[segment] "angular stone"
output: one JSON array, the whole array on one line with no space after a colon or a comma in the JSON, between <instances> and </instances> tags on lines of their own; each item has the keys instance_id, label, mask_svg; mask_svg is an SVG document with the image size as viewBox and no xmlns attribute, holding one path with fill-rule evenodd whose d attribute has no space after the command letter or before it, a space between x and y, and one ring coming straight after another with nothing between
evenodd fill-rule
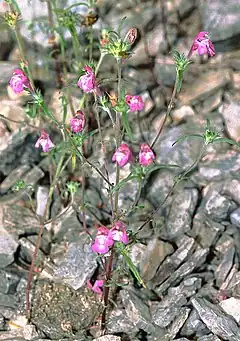
<instances>
[{"instance_id":1,"label":"angular stone","mask_svg":"<svg viewBox=\"0 0 240 341\"><path fill-rule=\"evenodd\" d=\"M228 247L230 248L226 249L223 257L215 272L216 282L216 286L220 288L226 279L228 274L232 267L234 259L235 251L235 247Z\"/></svg>"},{"instance_id":2,"label":"angular stone","mask_svg":"<svg viewBox=\"0 0 240 341\"><path fill-rule=\"evenodd\" d=\"M216 335L210 334L209 335L203 336L198 339L198 341L221 341Z\"/></svg>"},{"instance_id":3,"label":"angular stone","mask_svg":"<svg viewBox=\"0 0 240 341\"><path fill-rule=\"evenodd\" d=\"M219 307L211 303L203 298L193 298L191 301L194 307L197 311L201 319L206 325L211 332L224 339L231 341L238 341L240 338L240 329L235 321L232 317L228 315Z\"/></svg>"},{"instance_id":4,"label":"angular stone","mask_svg":"<svg viewBox=\"0 0 240 341\"><path fill-rule=\"evenodd\" d=\"M195 334L200 335L198 334L204 333L208 330L207 329L205 325L201 320L196 310L194 308L189 315L188 318L183 326L182 330L181 331L181 335L191 336Z\"/></svg>"},{"instance_id":5,"label":"angular stone","mask_svg":"<svg viewBox=\"0 0 240 341\"><path fill-rule=\"evenodd\" d=\"M162 328L166 327L176 318L179 313L180 307L181 307L187 303L187 301L183 294L179 294L178 296L166 296L162 301L158 303L154 303L151 307L151 311L152 321L160 327Z\"/></svg>"},{"instance_id":6,"label":"angular stone","mask_svg":"<svg viewBox=\"0 0 240 341\"><path fill-rule=\"evenodd\" d=\"M14 261L14 255L16 251L18 246L18 242L16 234L11 234L4 228L3 219L1 225L0 223L1 228L0 235L0 268L3 268L10 264ZM0 219L2 218L0 212Z\"/></svg>"},{"instance_id":7,"label":"angular stone","mask_svg":"<svg viewBox=\"0 0 240 341\"><path fill-rule=\"evenodd\" d=\"M158 287L157 286L156 291L159 295L160 294L164 293L169 287L170 286L176 284L180 282L182 278L189 274L195 269L199 267L204 263L209 252L209 249L198 249L194 253L189 260L188 260L183 264L174 272L169 276L169 278Z\"/></svg>"},{"instance_id":8,"label":"angular stone","mask_svg":"<svg viewBox=\"0 0 240 341\"><path fill-rule=\"evenodd\" d=\"M181 192L174 195L170 210L166 224L167 236L170 240L180 236L184 233L188 232L191 228L192 222L192 217L197 204L198 198L198 191L195 189L183 189Z\"/></svg>"},{"instance_id":9,"label":"angular stone","mask_svg":"<svg viewBox=\"0 0 240 341\"><path fill-rule=\"evenodd\" d=\"M13 294L15 291L20 280L20 279L16 274L9 272L1 270L0 271L0 292L4 294Z\"/></svg>"},{"instance_id":10,"label":"angular stone","mask_svg":"<svg viewBox=\"0 0 240 341\"><path fill-rule=\"evenodd\" d=\"M159 336L163 336L165 332L165 330L153 325L149 309L145 302L140 299L132 290L127 290L125 289L120 291L120 295L124 306L126 314L129 319L133 324L135 326L139 329L141 329L148 333L155 333L157 328L158 333L159 331Z\"/></svg>"},{"instance_id":11,"label":"angular stone","mask_svg":"<svg viewBox=\"0 0 240 341\"><path fill-rule=\"evenodd\" d=\"M195 114L195 113L191 106L185 105L183 106L182 106L178 109L173 110L173 113L172 111L171 116L175 122L180 122L184 120L187 116L194 116Z\"/></svg>"},{"instance_id":12,"label":"angular stone","mask_svg":"<svg viewBox=\"0 0 240 341\"><path fill-rule=\"evenodd\" d=\"M231 80L231 76L230 71L225 69L226 70L213 71L209 71L205 73L200 74L195 80L193 84L189 84L184 86L184 91L180 91L179 100L182 106L183 105L196 104L197 101L205 99L213 94L219 90L219 88L225 87Z\"/></svg>"},{"instance_id":13,"label":"angular stone","mask_svg":"<svg viewBox=\"0 0 240 341\"><path fill-rule=\"evenodd\" d=\"M85 285L86 281L90 279L97 267L97 263L96 261L97 255L92 252L89 244L86 240L86 236L82 235L80 240L74 243L71 243L68 247L67 253L62 256L62 260L59 260L56 268L54 274L55 279L61 279L63 283L71 286L75 291Z\"/></svg>"},{"instance_id":14,"label":"angular stone","mask_svg":"<svg viewBox=\"0 0 240 341\"><path fill-rule=\"evenodd\" d=\"M222 301L219 304L224 311L228 314L232 316L236 321L239 325L240 321L240 299L233 297L230 298Z\"/></svg>"},{"instance_id":15,"label":"angular stone","mask_svg":"<svg viewBox=\"0 0 240 341\"><path fill-rule=\"evenodd\" d=\"M219 41L223 41L238 35L240 34L239 20L240 12L239 3L234 0L229 0L227 3L223 0L208 0L200 3L200 12L203 22L203 26L205 30L211 33L211 38L214 42ZM221 43L223 44L227 42Z\"/></svg>"},{"instance_id":16,"label":"angular stone","mask_svg":"<svg viewBox=\"0 0 240 341\"><path fill-rule=\"evenodd\" d=\"M187 298L193 296L196 292L197 290L201 288L202 280L201 278L195 277L190 277L184 279L179 286L169 288L168 293L169 296L176 296L180 294L182 294Z\"/></svg>"},{"instance_id":17,"label":"angular stone","mask_svg":"<svg viewBox=\"0 0 240 341\"><path fill-rule=\"evenodd\" d=\"M147 248L145 251L145 256L140 266L140 270L142 278L142 279L146 282L150 281L154 276L158 268L166 257L174 251L174 250L171 244L162 241L155 238L148 243Z\"/></svg>"},{"instance_id":18,"label":"angular stone","mask_svg":"<svg viewBox=\"0 0 240 341\"><path fill-rule=\"evenodd\" d=\"M239 118L238 114L240 110L240 104L237 102L231 101L230 104L224 104L220 110L219 110L223 117L225 123L225 127L229 137L236 141L238 141L238 140L240 136L240 125Z\"/></svg>"},{"instance_id":19,"label":"angular stone","mask_svg":"<svg viewBox=\"0 0 240 341\"><path fill-rule=\"evenodd\" d=\"M94 341L121 341L121 338L117 336L111 335L105 335L100 337L99 337L95 339L92 340Z\"/></svg>"},{"instance_id":20,"label":"angular stone","mask_svg":"<svg viewBox=\"0 0 240 341\"><path fill-rule=\"evenodd\" d=\"M230 219L231 223L235 225L239 228L240 228L240 208L238 208L230 214Z\"/></svg>"},{"instance_id":21,"label":"angular stone","mask_svg":"<svg viewBox=\"0 0 240 341\"><path fill-rule=\"evenodd\" d=\"M170 339L174 339L183 325L187 319L191 310L192 309L190 309L186 307L181 307L183 308L180 308L177 316L175 319L168 328L168 334L170 338Z\"/></svg>"},{"instance_id":22,"label":"angular stone","mask_svg":"<svg viewBox=\"0 0 240 341\"><path fill-rule=\"evenodd\" d=\"M115 310L111 311L108 317L107 322L106 328L108 333L124 333L131 334L138 331L138 329L132 322L122 309L113 309Z\"/></svg>"}]
</instances>

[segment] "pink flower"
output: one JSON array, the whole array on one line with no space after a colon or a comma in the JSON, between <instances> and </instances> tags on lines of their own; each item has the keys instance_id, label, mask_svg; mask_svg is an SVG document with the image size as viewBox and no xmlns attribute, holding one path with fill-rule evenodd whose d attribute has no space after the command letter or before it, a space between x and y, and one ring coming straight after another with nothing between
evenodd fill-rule
<instances>
[{"instance_id":1,"label":"pink flower","mask_svg":"<svg viewBox=\"0 0 240 341\"><path fill-rule=\"evenodd\" d=\"M106 227L102 226L98 228L98 231L94 242L91 247L92 251L95 252L102 254L108 253L110 247L113 246L114 242L110 234L109 235L109 231Z\"/></svg>"},{"instance_id":2,"label":"pink flower","mask_svg":"<svg viewBox=\"0 0 240 341\"><path fill-rule=\"evenodd\" d=\"M202 31L204 32L199 32L194 39L194 41L190 50L188 54L188 57L189 59L193 52L197 50L199 55L207 54L211 57L215 55L215 50L214 46L212 42L209 38L208 36L208 32Z\"/></svg>"},{"instance_id":3,"label":"pink flower","mask_svg":"<svg viewBox=\"0 0 240 341\"><path fill-rule=\"evenodd\" d=\"M112 158L113 163L114 162L116 161L119 165L120 167L124 167L128 162L132 160L132 153L128 145L123 143L119 147L115 152Z\"/></svg>"},{"instance_id":4,"label":"pink flower","mask_svg":"<svg viewBox=\"0 0 240 341\"><path fill-rule=\"evenodd\" d=\"M139 157L139 163L143 166L147 166L152 163L155 158L155 156L153 152L148 144L144 143L145 144L141 144L140 148Z\"/></svg>"},{"instance_id":5,"label":"pink flower","mask_svg":"<svg viewBox=\"0 0 240 341\"><path fill-rule=\"evenodd\" d=\"M132 112L141 111L144 107L144 103L142 97L140 96L134 95L136 96L126 95L125 98L125 100L127 104L130 108L131 113Z\"/></svg>"},{"instance_id":6,"label":"pink flower","mask_svg":"<svg viewBox=\"0 0 240 341\"><path fill-rule=\"evenodd\" d=\"M29 80L21 69L16 69L13 71L13 75L10 80L9 84L13 91L17 94L21 93L26 89L30 88L30 84Z\"/></svg>"},{"instance_id":7,"label":"pink flower","mask_svg":"<svg viewBox=\"0 0 240 341\"><path fill-rule=\"evenodd\" d=\"M47 152L52 148L55 146L51 140L48 134L44 131L43 132L42 130L41 135L37 141L35 145L36 148L39 148L41 146L43 150L43 152Z\"/></svg>"},{"instance_id":8,"label":"pink flower","mask_svg":"<svg viewBox=\"0 0 240 341\"><path fill-rule=\"evenodd\" d=\"M102 288L104 284L104 280L96 280L93 286L90 282L91 281L87 281L87 287L93 291L94 292L101 296L103 291L102 291L101 287Z\"/></svg>"},{"instance_id":9,"label":"pink flower","mask_svg":"<svg viewBox=\"0 0 240 341\"><path fill-rule=\"evenodd\" d=\"M73 118L71 118L70 122L71 130L75 133L83 132L82 131L85 125L85 117L83 112L79 110L78 110L76 114Z\"/></svg>"},{"instance_id":10,"label":"pink flower","mask_svg":"<svg viewBox=\"0 0 240 341\"><path fill-rule=\"evenodd\" d=\"M97 83L95 75L91 67L87 66L86 65L83 69L86 73L80 77L77 83L78 87L82 89L84 91L82 92L89 93L94 92L98 95L100 95L100 91Z\"/></svg>"},{"instance_id":11,"label":"pink flower","mask_svg":"<svg viewBox=\"0 0 240 341\"><path fill-rule=\"evenodd\" d=\"M125 244L128 244L129 240L126 230L126 225L120 221L117 221L111 229L110 232L111 235L113 240L121 242Z\"/></svg>"}]
</instances>

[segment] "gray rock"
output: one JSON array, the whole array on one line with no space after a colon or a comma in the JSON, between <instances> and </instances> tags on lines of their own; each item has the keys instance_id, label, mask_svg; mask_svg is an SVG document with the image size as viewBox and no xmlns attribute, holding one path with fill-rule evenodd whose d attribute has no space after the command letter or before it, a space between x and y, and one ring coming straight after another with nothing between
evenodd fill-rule
<instances>
[{"instance_id":1,"label":"gray rock","mask_svg":"<svg viewBox=\"0 0 240 341\"><path fill-rule=\"evenodd\" d=\"M167 236L170 239L174 239L187 232L191 229L192 222L192 218L198 199L198 191L195 189L183 189L181 192L176 194L173 199L168 216L166 224Z\"/></svg>"},{"instance_id":2,"label":"gray rock","mask_svg":"<svg viewBox=\"0 0 240 341\"><path fill-rule=\"evenodd\" d=\"M209 181L217 181L224 180L231 177L236 179L236 174L238 174L240 170L240 153L233 150L223 154L219 154L213 158L213 159L202 162L200 162L199 167L199 178L202 179Z\"/></svg>"},{"instance_id":3,"label":"gray rock","mask_svg":"<svg viewBox=\"0 0 240 341\"><path fill-rule=\"evenodd\" d=\"M240 228L240 208L238 208L230 214L230 219L231 223L235 225L239 228Z\"/></svg>"},{"instance_id":4,"label":"gray rock","mask_svg":"<svg viewBox=\"0 0 240 341\"><path fill-rule=\"evenodd\" d=\"M234 298L236 297L231 297L231 298L221 301L219 304L224 311L228 314L232 316L236 321L239 325L240 321L240 299Z\"/></svg>"},{"instance_id":5,"label":"gray rock","mask_svg":"<svg viewBox=\"0 0 240 341\"><path fill-rule=\"evenodd\" d=\"M153 325L150 313L149 308L132 290L125 290L125 289L120 291L120 295L124 306L126 314L129 319L133 324L135 326L139 329L141 329L150 334L155 333L157 329L159 336L163 336L165 332L165 330Z\"/></svg>"},{"instance_id":6,"label":"gray rock","mask_svg":"<svg viewBox=\"0 0 240 341\"><path fill-rule=\"evenodd\" d=\"M197 213L194 217L193 220L192 228L190 232L190 234L193 238L197 238L197 239L201 246L205 248L215 244L215 243L219 237L220 233L224 232L224 227L219 223L211 220L204 212L203 214L203 210L199 209Z\"/></svg>"},{"instance_id":7,"label":"gray rock","mask_svg":"<svg viewBox=\"0 0 240 341\"><path fill-rule=\"evenodd\" d=\"M216 335L210 334L209 335L203 336L198 339L198 341L221 341Z\"/></svg>"},{"instance_id":8,"label":"gray rock","mask_svg":"<svg viewBox=\"0 0 240 341\"><path fill-rule=\"evenodd\" d=\"M69 245L67 252L58 263L53 276L57 279L61 279L64 283L69 285L75 290L80 288L90 279L97 267L97 260L96 262L97 255L92 252L88 241L86 235L82 235L80 240L76 242Z\"/></svg>"},{"instance_id":9,"label":"gray rock","mask_svg":"<svg viewBox=\"0 0 240 341\"><path fill-rule=\"evenodd\" d=\"M236 204L228 198L226 196L222 195L216 190L208 190L208 188L205 188L205 194L202 201L201 205L203 208L205 214L215 221L219 221L226 220L229 214L235 209L236 209Z\"/></svg>"},{"instance_id":10,"label":"gray rock","mask_svg":"<svg viewBox=\"0 0 240 341\"><path fill-rule=\"evenodd\" d=\"M165 281L174 271L186 258L192 254L195 244L194 238L190 238L186 236L182 240L181 246L169 257L168 256L158 270L153 280L154 285L158 285Z\"/></svg>"},{"instance_id":11,"label":"gray rock","mask_svg":"<svg viewBox=\"0 0 240 341\"><path fill-rule=\"evenodd\" d=\"M126 333L131 335L131 334L139 332L138 331L138 329L129 318L122 309L115 309L110 312L110 313L108 317L107 322L106 328L108 333Z\"/></svg>"},{"instance_id":12,"label":"gray rock","mask_svg":"<svg viewBox=\"0 0 240 341\"><path fill-rule=\"evenodd\" d=\"M176 318L179 313L180 309L183 305L187 303L187 301L183 294L179 294L178 296L167 296L160 302L159 303L155 303L151 306L151 310L152 322L162 328L169 326L172 321Z\"/></svg>"},{"instance_id":13,"label":"gray rock","mask_svg":"<svg viewBox=\"0 0 240 341\"><path fill-rule=\"evenodd\" d=\"M155 238L148 243L144 258L141 263L140 268L141 275L144 282L147 282L151 280L154 276L158 268L166 257L174 251L174 250L171 244L162 241Z\"/></svg>"},{"instance_id":14,"label":"gray rock","mask_svg":"<svg viewBox=\"0 0 240 341\"><path fill-rule=\"evenodd\" d=\"M173 62L172 58L166 57L164 58L159 56L155 59L154 72L156 78L158 82L158 84L161 84L165 86L173 86L175 82L176 72L175 64Z\"/></svg>"},{"instance_id":15,"label":"gray rock","mask_svg":"<svg viewBox=\"0 0 240 341\"><path fill-rule=\"evenodd\" d=\"M67 286L59 284L47 282L37 282L36 288L32 304L32 322L49 337L53 339L57 339L67 337L71 337L73 332L77 337L77 332L81 332L85 329L100 315L103 308L101 301L97 295L92 293L91 291L85 288L81 290L76 291Z\"/></svg>"},{"instance_id":16,"label":"gray rock","mask_svg":"<svg viewBox=\"0 0 240 341\"><path fill-rule=\"evenodd\" d=\"M168 328L168 333L170 340L175 338L178 333L182 327L188 317L191 310L191 309L185 307L181 307L183 308L180 308L177 316L175 319Z\"/></svg>"},{"instance_id":17,"label":"gray rock","mask_svg":"<svg viewBox=\"0 0 240 341\"><path fill-rule=\"evenodd\" d=\"M20 279L16 274L6 271L0 270L0 292L4 294L13 294L15 291L20 280Z\"/></svg>"},{"instance_id":18,"label":"gray rock","mask_svg":"<svg viewBox=\"0 0 240 341\"><path fill-rule=\"evenodd\" d=\"M193 298L191 301L194 307L197 311L201 319L206 325L211 332L216 335L230 341L238 341L240 338L240 329L234 319L230 316L225 313L222 309L203 298Z\"/></svg>"},{"instance_id":19,"label":"gray rock","mask_svg":"<svg viewBox=\"0 0 240 341\"><path fill-rule=\"evenodd\" d=\"M240 125L237 114L239 112L240 108L240 103L231 101L230 103L226 104L223 105L219 110L223 117L225 124L226 130L230 138L231 138L236 141L238 140L240 133Z\"/></svg>"},{"instance_id":20,"label":"gray rock","mask_svg":"<svg viewBox=\"0 0 240 341\"><path fill-rule=\"evenodd\" d=\"M200 289L202 283L202 279L197 277L190 277L184 279L179 286L169 288L168 293L169 296L176 296L180 294L183 294L186 298L190 297L194 295L198 289Z\"/></svg>"},{"instance_id":21,"label":"gray rock","mask_svg":"<svg viewBox=\"0 0 240 341\"><path fill-rule=\"evenodd\" d=\"M232 267L234 259L235 251L235 247L230 247L227 249L225 249L225 252L223 257L215 272L216 282L216 286L220 288L226 279Z\"/></svg>"},{"instance_id":22,"label":"gray rock","mask_svg":"<svg viewBox=\"0 0 240 341\"><path fill-rule=\"evenodd\" d=\"M189 315L188 318L183 326L182 330L181 331L181 335L190 336L197 334L197 335L208 332L208 329L207 329L205 324L201 321L197 312L194 308Z\"/></svg>"},{"instance_id":23,"label":"gray rock","mask_svg":"<svg viewBox=\"0 0 240 341\"><path fill-rule=\"evenodd\" d=\"M199 249L195 251L195 252L190 258L175 271L170 275L168 279L159 286L156 290L157 293L160 294L164 293L170 286L179 283L185 276L189 274L195 269L199 267L204 263L209 252L209 249Z\"/></svg>"},{"instance_id":24,"label":"gray rock","mask_svg":"<svg viewBox=\"0 0 240 341\"><path fill-rule=\"evenodd\" d=\"M13 72L13 70L19 67L19 65L15 62L1 61L0 64L0 85L3 87L7 85L8 84Z\"/></svg>"},{"instance_id":25,"label":"gray rock","mask_svg":"<svg viewBox=\"0 0 240 341\"><path fill-rule=\"evenodd\" d=\"M3 268L10 264L14 261L14 255L16 251L18 246L18 242L16 234L13 233L11 234L5 229L3 223L1 224L0 243L0 268ZM0 216L0 220L4 221L2 220Z\"/></svg>"},{"instance_id":26,"label":"gray rock","mask_svg":"<svg viewBox=\"0 0 240 341\"><path fill-rule=\"evenodd\" d=\"M240 34L239 19L240 13L239 4L235 0L231 0L226 3L224 0L208 0L200 3L200 11L203 22L204 31L205 30L209 32L213 41L213 42L222 41L229 39Z\"/></svg>"},{"instance_id":27,"label":"gray rock","mask_svg":"<svg viewBox=\"0 0 240 341\"><path fill-rule=\"evenodd\" d=\"M100 337L99 337L95 339L92 340L94 341L121 341L121 338L117 336L111 335L105 335Z\"/></svg>"}]
</instances>

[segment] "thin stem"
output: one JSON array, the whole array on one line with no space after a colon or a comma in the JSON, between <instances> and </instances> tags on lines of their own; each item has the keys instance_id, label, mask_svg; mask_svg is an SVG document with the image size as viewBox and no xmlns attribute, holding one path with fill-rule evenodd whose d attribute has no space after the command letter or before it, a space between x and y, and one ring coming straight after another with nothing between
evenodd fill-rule
<instances>
[{"instance_id":1,"label":"thin stem","mask_svg":"<svg viewBox=\"0 0 240 341\"><path fill-rule=\"evenodd\" d=\"M50 31L49 42L52 46L52 54L53 58L55 61L55 67L56 79L56 83L58 88L62 88L63 84L61 73L61 65L58 56L57 50L56 37L54 31L54 22L53 18L52 5L51 1L47 1L48 15L48 19Z\"/></svg>"},{"instance_id":2,"label":"thin stem","mask_svg":"<svg viewBox=\"0 0 240 341\"><path fill-rule=\"evenodd\" d=\"M155 215L165 203L170 196L173 192L177 184L184 180L187 174L191 172L198 164L201 160L204 154L206 149L206 145L204 144L201 149L198 156L194 162L181 174L179 179L177 180L179 181L174 181L174 183L172 186L164 199L157 207L149 216L147 220L137 229L138 232L148 223L152 220Z\"/></svg>"},{"instance_id":3,"label":"thin stem","mask_svg":"<svg viewBox=\"0 0 240 341\"><path fill-rule=\"evenodd\" d=\"M120 113L116 113L116 147L117 149L120 145L121 134L120 127ZM117 88L118 96L118 101L120 100L121 96L121 62L119 59L117 63L118 77L118 84ZM120 167L118 163L116 163L116 175L115 186L119 183L120 175ZM119 190L116 190L115 197L115 215L117 215L118 211L118 204Z\"/></svg>"},{"instance_id":4,"label":"thin stem","mask_svg":"<svg viewBox=\"0 0 240 341\"><path fill-rule=\"evenodd\" d=\"M163 121L160 126L157 133L150 146L150 148L153 148L160 136L164 126L166 122L168 117L170 114L173 107L173 105L177 92L177 78L176 76L174 87L170 101L168 106L167 111L163 120Z\"/></svg>"},{"instance_id":5,"label":"thin stem","mask_svg":"<svg viewBox=\"0 0 240 341\"><path fill-rule=\"evenodd\" d=\"M17 124L22 125L20 124L28 126L36 130L39 130L39 127L35 126L24 121L19 121L12 119L9 118L4 116L5 115L0 114L0 118L6 121L12 122Z\"/></svg>"},{"instance_id":6,"label":"thin stem","mask_svg":"<svg viewBox=\"0 0 240 341\"><path fill-rule=\"evenodd\" d=\"M78 67L80 65L82 66L81 54L80 52L81 50L79 41L77 32L75 27L73 26L69 29L71 34L72 38L74 53L78 63Z\"/></svg>"}]
</instances>

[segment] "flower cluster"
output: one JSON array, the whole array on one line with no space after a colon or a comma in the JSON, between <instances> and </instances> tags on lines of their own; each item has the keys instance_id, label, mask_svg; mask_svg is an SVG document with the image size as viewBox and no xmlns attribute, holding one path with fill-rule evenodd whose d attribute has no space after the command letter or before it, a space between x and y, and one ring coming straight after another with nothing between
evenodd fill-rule
<instances>
[{"instance_id":1,"label":"flower cluster","mask_svg":"<svg viewBox=\"0 0 240 341\"><path fill-rule=\"evenodd\" d=\"M115 241L121 242L124 244L128 244L129 241L128 236L126 230L126 226L123 222L119 221L117 221L111 229L109 229L104 226L99 227L94 242L91 247L92 251L97 253L104 254L108 253L110 248L113 246Z\"/></svg>"},{"instance_id":2,"label":"flower cluster","mask_svg":"<svg viewBox=\"0 0 240 341\"><path fill-rule=\"evenodd\" d=\"M188 54L188 58L190 58L193 53L193 52L197 51L199 55L207 54L211 57L213 57L215 54L215 49L213 44L208 35L208 32L204 31L200 32L199 32L194 39L194 41Z\"/></svg>"},{"instance_id":3,"label":"flower cluster","mask_svg":"<svg viewBox=\"0 0 240 341\"><path fill-rule=\"evenodd\" d=\"M44 131L43 132L42 130L41 135L38 139L35 145L36 148L39 148L41 146L43 150L43 152L48 152L51 148L55 147L55 146L51 140L48 134Z\"/></svg>"},{"instance_id":4,"label":"flower cluster","mask_svg":"<svg viewBox=\"0 0 240 341\"><path fill-rule=\"evenodd\" d=\"M83 69L84 72L85 70L85 74L80 77L77 83L78 87L82 89L84 93L94 93L99 96L101 94L100 91L96 78L96 77L91 67L86 65Z\"/></svg>"},{"instance_id":5,"label":"flower cluster","mask_svg":"<svg viewBox=\"0 0 240 341\"><path fill-rule=\"evenodd\" d=\"M13 91L17 94L19 94L23 92L24 90L32 88L30 86L30 82L26 75L25 74L21 69L16 69L13 71L13 75L10 80L9 84Z\"/></svg>"},{"instance_id":6,"label":"flower cluster","mask_svg":"<svg viewBox=\"0 0 240 341\"><path fill-rule=\"evenodd\" d=\"M92 290L92 291L96 293L100 296L102 295L102 288L104 284L104 280L96 280L93 286L90 281L87 281L87 287Z\"/></svg>"},{"instance_id":7,"label":"flower cluster","mask_svg":"<svg viewBox=\"0 0 240 341\"><path fill-rule=\"evenodd\" d=\"M70 123L71 129L75 134L82 132L84 128L86 120L85 119L84 113L80 110L78 110L76 114L72 119L71 117Z\"/></svg>"},{"instance_id":8,"label":"flower cluster","mask_svg":"<svg viewBox=\"0 0 240 341\"><path fill-rule=\"evenodd\" d=\"M127 144L123 143L119 147L115 152L112 158L112 161L118 163L120 167L124 167L125 165L133 160L133 155L131 150ZM145 143L140 145L140 151L138 157L140 165L145 166L147 166L151 164L155 158L155 156L153 152L148 144Z\"/></svg>"},{"instance_id":9,"label":"flower cluster","mask_svg":"<svg viewBox=\"0 0 240 341\"><path fill-rule=\"evenodd\" d=\"M142 97L140 96L135 95L135 96L130 95L126 95L125 98L125 100L130 109L130 112L134 112L143 110L144 107L144 103Z\"/></svg>"}]
</instances>

